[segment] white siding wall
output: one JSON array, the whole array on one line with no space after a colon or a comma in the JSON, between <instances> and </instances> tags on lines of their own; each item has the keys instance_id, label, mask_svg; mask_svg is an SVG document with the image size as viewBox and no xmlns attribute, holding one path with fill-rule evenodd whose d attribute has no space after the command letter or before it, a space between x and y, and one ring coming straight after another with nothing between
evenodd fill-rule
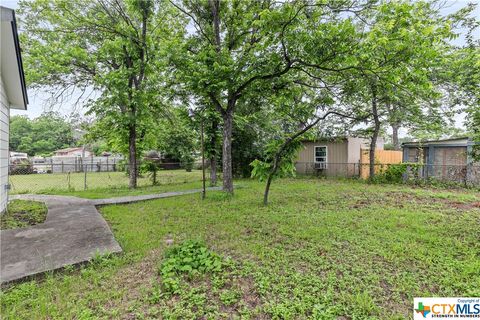
<instances>
[{"instance_id":1,"label":"white siding wall","mask_svg":"<svg viewBox=\"0 0 480 320\"><path fill-rule=\"evenodd\" d=\"M6 209L7 201L7 191L6 186L8 183L8 163L9 135L9 109L8 102L4 88L3 81L0 76L0 213Z\"/></svg>"}]
</instances>

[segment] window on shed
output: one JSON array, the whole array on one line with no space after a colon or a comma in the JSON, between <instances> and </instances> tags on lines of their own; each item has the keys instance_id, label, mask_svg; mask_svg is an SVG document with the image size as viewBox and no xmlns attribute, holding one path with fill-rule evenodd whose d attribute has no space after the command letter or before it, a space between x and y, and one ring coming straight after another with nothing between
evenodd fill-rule
<instances>
[{"instance_id":1,"label":"window on shed","mask_svg":"<svg viewBox=\"0 0 480 320\"><path fill-rule=\"evenodd\" d=\"M315 146L315 152L314 157L315 163L326 163L327 161L327 147L325 146Z\"/></svg>"}]
</instances>

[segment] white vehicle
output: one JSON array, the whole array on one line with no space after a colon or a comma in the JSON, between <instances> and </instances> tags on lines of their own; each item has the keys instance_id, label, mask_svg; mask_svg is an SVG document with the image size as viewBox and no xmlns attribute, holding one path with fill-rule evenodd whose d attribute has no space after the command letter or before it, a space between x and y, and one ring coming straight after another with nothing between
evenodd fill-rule
<instances>
[{"instance_id":1,"label":"white vehicle","mask_svg":"<svg viewBox=\"0 0 480 320\"><path fill-rule=\"evenodd\" d=\"M27 153L15 152L10 152L10 164L18 163L19 162L23 160L28 160L28 155Z\"/></svg>"},{"instance_id":2,"label":"white vehicle","mask_svg":"<svg viewBox=\"0 0 480 320\"><path fill-rule=\"evenodd\" d=\"M47 164L46 159L42 157L34 157L32 160L33 167L33 171L36 173L48 173L51 169L51 165Z\"/></svg>"}]
</instances>

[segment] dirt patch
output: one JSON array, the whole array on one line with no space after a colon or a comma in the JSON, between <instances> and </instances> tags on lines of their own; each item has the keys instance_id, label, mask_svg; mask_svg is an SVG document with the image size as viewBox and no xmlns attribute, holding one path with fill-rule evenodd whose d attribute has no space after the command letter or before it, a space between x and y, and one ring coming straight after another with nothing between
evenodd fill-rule
<instances>
[{"instance_id":1,"label":"dirt patch","mask_svg":"<svg viewBox=\"0 0 480 320\"><path fill-rule=\"evenodd\" d=\"M409 193L401 192L391 192L389 193L380 195L376 197L372 197L364 193L362 199L357 199L354 203L350 205L350 209L361 209L376 205L387 206L397 208L403 208L410 204L418 204L424 206L438 206L438 204L447 209L456 209L464 211L475 209L480 209L480 201L464 202L447 199L438 198L424 197Z\"/></svg>"},{"instance_id":2,"label":"dirt patch","mask_svg":"<svg viewBox=\"0 0 480 320\"><path fill-rule=\"evenodd\" d=\"M43 223L47 216L47 207L43 202L26 200L14 200L8 203L7 209L5 213L0 215L0 229L11 229L22 228L31 226Z\"/></svg>"},{"instance_id":3,"label":"dirt patch","mask_svg":"<svg viewBox=\"0 0 480 320\"><path fill-rule=\"evenodd\" d=\"M468 203L463 202L449 201L445 201L445 205L455 209L464 210L480 209L480 202L466 202Z\"/></svg>"},{"instance_id":4,"label":"dirt patch","mask_svg":"<svg viewBox=\"0 0 480 320\"><path fill-rule=\"evenodd\" d=\"M162 251L161 249L155 249L148 253L140 262L132 264L120 269L117 273L111 280L117 291L123 292L122 299L111 301L103 307L112 310L117 309L122 311L120 312L122 319L135 319L136 315L128 310L132 305L142 300L142 289L151 288L152 286L152 281L156 276L156 269L157 262Z\"/></svg>"},{"instance_id":5,"label":"dirt patch","mask_svg":"<svg viewBox=\"0 0 480 320\"><path fill-rule=\"evenodd\" d=\"M161 279L157 272L157 267L163 255L163 248L158 248L148 253L142 260L119 269L109 282L122 296L118 299L114 299L102 307L115 312L120 319L137 319L139 314L148 315L151 308L156 306L160 309L173 309L178 308L179 304L183 304L184 297L176 294L163 296L160 301L155 303L149 300L150 294L155 291L157 286L161 286ZM230 318L240 317L242 310L260 310L262 304L261 297L256 290L254 277L240 274L241 264L232 269L228 267L220 275L224 282L220 289L212 284L213 274L191 277L186 276L181 278L181 282L188 288L194 288L206 294L206 304L217 307L220 312ZM221 293L227 291L237 292L238 300L230 304L222 303ZM256 314L255 319L268 319L263 314ZM197 311L195 306L192 311Z\"/></svg>"},{"instance_id":6,"label":"dirt patch","mask_svg":"<svg viewBox=\"0 0 480 320\"><path fill-rule=\"evenodd\" d=\"M261 305L261 300L259 296L256 292L254 279L251 277L247 277L245 278L240 278L238 283L240 290L241 288L242 296L242 300L248 307L249 308L255 308L260 305Z\"/></svg>"}]
</instances>

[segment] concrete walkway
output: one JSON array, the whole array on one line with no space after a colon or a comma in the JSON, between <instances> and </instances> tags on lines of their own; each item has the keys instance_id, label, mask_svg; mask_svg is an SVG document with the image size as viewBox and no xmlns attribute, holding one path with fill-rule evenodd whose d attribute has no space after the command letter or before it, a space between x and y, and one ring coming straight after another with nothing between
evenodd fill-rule
<instances>
[{"instance_id":1,"label":"concrete walkway","mask_svg":"<svg viewBox=\"0 0 480 320\"><path fill-rule=\"evenodd\" d=\"M91 200L94 205L100 205L121 204L149 200L169 197L189 194L198 193L202 192L202 189L194 189L190 190L174 192L168 192L157 194L142 195L132 196L116 197L112 198L100 199ZM223 189L220 187L208 187L206 191L213 191Z\"/></svg>"},{"instance_id":2,"label":"concrete walkway","mask_svg":"<svg viewBox=\"0 0 480 320\"><path fill-rule=\"evenodd\" d=\"M66 196L36 195L13 195L10 199L32 200L45 202L48 209L47 217L44 223L25 228L6 230L0 230L0 282L4 283L40 273L91 260L96 254L117 253L122 251L107 223L96 209L95 205L119 204L202 192L201 189L148 195L130 196L106 199L100 199L92 200ZM208 188L208 190L218 190L221 188Z\"/></svg>"}]
</instances>

